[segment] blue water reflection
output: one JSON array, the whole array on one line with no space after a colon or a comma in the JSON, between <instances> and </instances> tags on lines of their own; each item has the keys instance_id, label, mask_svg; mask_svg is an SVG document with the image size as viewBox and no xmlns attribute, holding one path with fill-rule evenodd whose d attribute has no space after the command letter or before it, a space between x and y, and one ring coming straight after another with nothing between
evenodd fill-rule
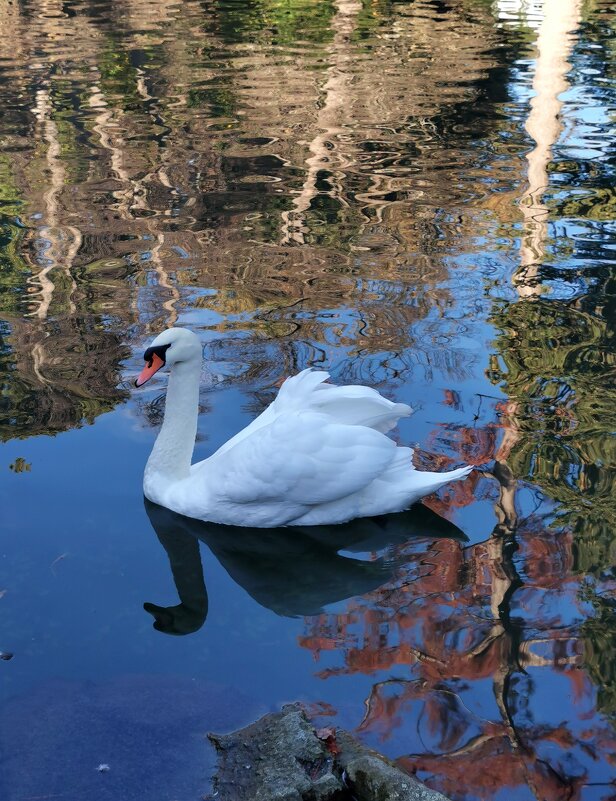
<instances>
[{"instance_id":1,"label":"blue water reflection","mask_svg":"<svg viewBox=\"0 0 616 801\"><path fill-rule=\"evenodd\" d=\"M52 797L193 799L206 792L212 764L204 732L236 727L289 700L303 700L314 714L348 727L456 801L487 799L606 801L613 795L616 697L614 645L614 211L614 10L607 0L365 2L248 2L35 0L4 6L0 18L0 518L0 651L14 656L0 661L0 798L10 801ZM469 461L483 468L396 521L367 521L332 532L227 532L144 507L140 479L164 409L165 378L160 374L140 392L131 390L145 344L165 325L188 325L201 337L205 354L196 459L205 458L266 406L283 376L309 365L327 368L336 382L363 382L416 409L395 436L416 448L417 465L435 470Z\"/></svg>"}]
</instances>

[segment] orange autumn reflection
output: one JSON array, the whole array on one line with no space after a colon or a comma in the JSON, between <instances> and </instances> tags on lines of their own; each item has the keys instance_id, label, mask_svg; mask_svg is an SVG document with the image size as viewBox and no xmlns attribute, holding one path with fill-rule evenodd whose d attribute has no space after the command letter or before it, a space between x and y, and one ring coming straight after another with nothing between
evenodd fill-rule
<instances>
[{"instance_id":1,"label":"orange autumn reflection","mask_svg":"<svg viewBox=\"0 0 616 801\"><path fill-rule=\"evenodd\" d=\"M347 604L345 610L307 619L300 644L329 665L318 670L322 679L362 673L376 678L365 704L366 712L358 729L368 741L399 759L401 764L456 801L473 798L492 799L507 789L528 787L538 800L583 799L583 788L600 780L597 755L616 752L616 736L608 720L596 707L596 692L586 667L587 649L581 626L589 613L582 576L575 574L575 541L570 531L551 525L536 511L525 514L518 510L529 506L530 487L518 484L506 463L497 461L492 471L474 479L478 497L495 495L496 524L487 539L471 545L453 540L410 541L394 549L401 566L390 583ZM465 506L467 497L449 493L447 505Z\"/></svg>"}]
</instances>

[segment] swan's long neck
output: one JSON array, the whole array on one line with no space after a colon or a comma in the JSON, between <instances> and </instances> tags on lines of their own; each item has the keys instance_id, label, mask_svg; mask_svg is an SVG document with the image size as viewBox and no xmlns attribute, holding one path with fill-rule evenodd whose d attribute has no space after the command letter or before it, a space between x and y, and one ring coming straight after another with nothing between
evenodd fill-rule
<instances>
[{"instance_id":1,"label":"swan's long neck","mask_svg":"<svg viewBox=\"0 0 616 801\"><path fill-rule=\"evenodd\" d=\"M157 438L146 466L144 480L145 484L155 477L160 480L162 478L169 482L175 482L188 476L196 437L197 425L201 361L197 359L178 363L173 366L169 377L164 418L162 427Z\"/></svg>"}]
</instances>

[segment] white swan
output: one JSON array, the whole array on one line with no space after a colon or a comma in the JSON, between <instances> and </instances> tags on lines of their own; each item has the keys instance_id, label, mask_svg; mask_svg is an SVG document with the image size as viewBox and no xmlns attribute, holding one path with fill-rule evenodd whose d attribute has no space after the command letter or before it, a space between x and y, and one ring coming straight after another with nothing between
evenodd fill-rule
<instances>
[{"instance_id":1,"label":"white swan","mask_svg":"<svg viewBox=\"0 0 616 801\"><path fill-rule=\"evenodd\" d=\"M163 424L145 468L143 488L147 499L189 517L229 525L263 527L341 523L352 519L400 511L449 482L466 477L473 468L469 466L443 473L416 471L412 465L412 448L397 446L385 433L394 427L399 418L412 414L409 406L384 399L376 390L362 386L336 386L326 383L328 373L308 369L286 380L268 409L204 461L191 465L197 422L202 350L197 335L186 329L170 328L160 334L144 354L146 365L134 384L140 387L165 365L171 367Z\"/></svg>"}]
</instances>

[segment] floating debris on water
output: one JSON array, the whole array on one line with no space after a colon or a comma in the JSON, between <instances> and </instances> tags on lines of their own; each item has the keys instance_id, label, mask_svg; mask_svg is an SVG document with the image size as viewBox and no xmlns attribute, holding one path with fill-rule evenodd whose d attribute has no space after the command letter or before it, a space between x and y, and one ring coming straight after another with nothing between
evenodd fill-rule
<instances>
[{"instance_id":1,"label":"floating debris on water","mask_svg":"<svg viewBox=\"0 0 616 801\"><path fill-rule=\"evenodd\" d=\"M31 463L29 463L22 457L17 457L14 462L10 464L9 469L16 473L29 472L31 471Z\"/></svg>"},{"instance_id":2,"label":"floating debris on water","mask_svg":"<svg viewBox=\"0 0 616 801\"><path fill-rule=\"evenodd\" d=\"M55 569L54 569L57 564L63 560L69 555L67 551L57 557L51 564L50 567L51 572L55 575L56 575Z\"/></svg>"}]
</instances>

